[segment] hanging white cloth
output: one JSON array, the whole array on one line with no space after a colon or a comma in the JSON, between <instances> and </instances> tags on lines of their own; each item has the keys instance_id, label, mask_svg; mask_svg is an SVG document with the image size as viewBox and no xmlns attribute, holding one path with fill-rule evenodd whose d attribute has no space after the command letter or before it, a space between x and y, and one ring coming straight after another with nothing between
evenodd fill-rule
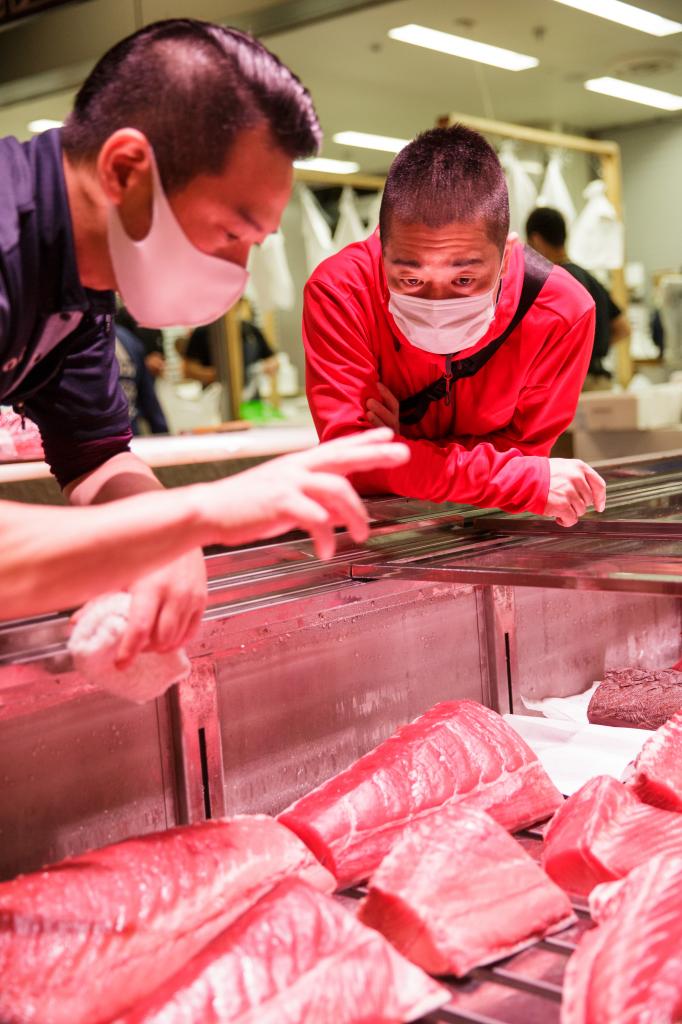
<instances>
[{"instance_id":1,"label":"hanging white cloth","mask_svg":"<svg viewBox=\"0 0 682 1024\"><path fill-rule=\"evenodd\" d=\"M516 153L513 143L506 142L501 145L499 157L507 178L509 194L510 216L510 231L517 232L521 237L525 237L525 227L528 216L535 207L537 200L537 188Z\"/></svg>"},{"instance_id":2,"label":"hanging white cloth","mask_svg":"<svg viewBox=\"0 0 682 1024\"><path fill-rule=\"evenodd\" d=\"M310 189L305 184L299 184L297 188L301 210L302 230L308 274L312 273L319 264L335 252L331 231L318 202Z\"/></svg>"},{"instance_id":3,"label":"hanging white cloth","mask_svg":"<svg viewBox=\"0 0 682 1024\"><path fill-rule=\"evenodd\" d=\"M587 185L583 193L586 204L574 223L569 240L569 252L573 261L591 271L608 271L620 268L624 266L624 229L613 205L606 196L606 187L603 181L596 180Z\"/></svg>"},{"instance_id":4,"label":"hanging white cloth","mask_svg":"<svg viewBox=\"0 0 682 1024\"><path fill-rule=\"evenodd\" d=\"M550 207L559 211L563 216L569 232L576 218L576 209L563 176L562 170L564 157L560 152L556 151L550 155L538 200L538 205Z\"/></svg>"},{"instance_id":5,"label":"hanging white cloth","mask_svg":"<svg viewBox=\"0 0 682 1024\"><path fill-rule=\"evenodd\" d=\"M383 191L380 191L371 197L366 208L367 212L367 228L366 237L374 233L379 224L380 209L383 195Z\"/></svg>"},{"instance_id":6,"label":"hanging white cloth","mask_svg":"<svg viewBox=\"0 0 682 1024\"><path fill-rule=\"evenodd\" d=\"M361 241L368 235L359 212L355 193L351 186L345 186L342 191L339 203L339 217L333 240L337 252L349 244Z\"/></svg>"},{"instance_id":7,"label":"hanging white cloth","mask_svg":"<svg viewBox=\"0 0 682 1024\"><path fill-rule=\"evenodd\" d=\"M287 259L284 237L281 230L267 237L261 245L252 247L248 267L250 274L248 294L261 314L275 310L293 310L295 299L295 287Z\"/></svg>"}]
</instances>

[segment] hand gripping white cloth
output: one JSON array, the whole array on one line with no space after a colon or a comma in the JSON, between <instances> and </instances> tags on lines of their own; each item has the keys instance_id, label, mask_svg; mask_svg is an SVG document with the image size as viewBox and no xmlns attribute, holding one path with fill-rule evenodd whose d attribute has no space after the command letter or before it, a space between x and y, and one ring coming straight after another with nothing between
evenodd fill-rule
<instances>
[{"instance_id":1,"label":"hand gripping white cloth","mask_svg":"<svg viewBox=\"0 0 682 1024\"><path fill-rule=\"evenodd\" d=\"M101 596L86 604L68 642L68 647L75 667L88 681L109 692L136 703L144 703L162 695L171 685L187 677L190 672L190 662L184 649L164 653L142 652L127 669L120 670L115 667L115 657L122 637L128 625L132 598L129 593L120 592Z\"/></svg>"}]
</instances>

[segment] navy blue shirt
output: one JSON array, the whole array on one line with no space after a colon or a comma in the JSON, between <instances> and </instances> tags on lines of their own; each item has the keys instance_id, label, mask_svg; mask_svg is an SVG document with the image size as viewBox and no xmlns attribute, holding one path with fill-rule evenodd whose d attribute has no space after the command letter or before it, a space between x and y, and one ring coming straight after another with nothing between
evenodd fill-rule
<instances>
[{"instance_id":1,"label":"navy blue shirt","mask_svg":"<svg viewBox=\"0 0 682 1024\"><path fill-rule=\"evenodd\" d=\"M84 289L78 275L71 220L63 172L59 129L41 134L25 144L11 138L0 139L0 402L27 414L40 428L47 461L61 486L94 469L114 455L128 450L131 436L127 403L120 385L113 326L114 293Z\"/></svg>"}]
</instances>

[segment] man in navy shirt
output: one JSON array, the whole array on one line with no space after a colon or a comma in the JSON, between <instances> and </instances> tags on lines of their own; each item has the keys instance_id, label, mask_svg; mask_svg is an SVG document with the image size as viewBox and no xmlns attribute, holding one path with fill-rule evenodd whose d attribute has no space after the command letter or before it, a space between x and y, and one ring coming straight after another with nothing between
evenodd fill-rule
<instances>
[{"instance_id":1,"label":"man in navy shirt","mask_svg":"<svg viewBox=\"0 0 682 1024\"><path fill-rule=\"evenodd\" d=\"M98 63L79 92L65 127L22 144L12 138L0 139L0 400L38 423L48 464L73 506L106 505L106 509L34 509L0 501L0 619L80 602L98 591L127 585L133 594L130 628L119 650L119 663L126 664L143 648L167 650L182 644L198 626L206 599L202 542L233 543L300 525L312 530L320 553L330 554L334 521L353 525L358 536L366 532L366 517L348 483L328 474L353 472L359 462L404 459L381 435L373 445L307 455L245 478L237 489L228 482L175 494L163 507L150 492L161 489L151 470L131 453L127 403L120 386L113 327L114 289L143 327L206 323L225 313L245 288L248 250L276 229L292 188L292 160L316 152L321 134L310 96L295 76L259 43L242 33L186 18L152 24L116 45Z\"/></svg>"}]
</instances>

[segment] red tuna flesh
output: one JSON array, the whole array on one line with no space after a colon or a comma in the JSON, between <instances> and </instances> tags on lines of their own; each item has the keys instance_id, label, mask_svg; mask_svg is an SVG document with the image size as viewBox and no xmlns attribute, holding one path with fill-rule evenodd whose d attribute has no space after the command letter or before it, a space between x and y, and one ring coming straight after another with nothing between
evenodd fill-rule
<instances>
[{"instance_id":1,"label":"red tuna flesh","mask_svg":"<svg viewBox=\"0 0 682 1024\"><path fill-rule=\"evenodd\" d=\"M561 1023L566 1024L672 1024L682 1017L682 858L659 855L636 868L624 880L599 885L590 896L590 910L599 927L584 935L569 962L565 977Z\"/></svg>"},{"instance_id":2,"label":"red tuna flesh","mask_svg":"<svg viewBox=\"0 0 682 1024\"><path fill-rule=\"evenodd\" d=\"M475 967L496 961L576 922L567 896L544 872L514 838L484 812L453 804L409 826L369 881L369 894L360 909L360 920L382 932L402 954L432 974L453 974L461 977Z\"/></svg>"},{"instance_id":3,"label":"red tuna flesh","mask_svg":"<svg viewBox=\"0 0 682 1024\"><path fill-rule=\"evenodd\" d=\"M448 1002L449 992L399 955L379 934L364 926L337 901L314 890L296 878L282 882L211 943L150 998L119 1020L118 1024L361 1024L388 1024L416 1019Z\"/></svg>"},{"instance_id":4,"label":"red tuna flesh","mask_svg":"<svg viewBox=\"0 0 682 1024\"><path fill-rule=\"evenodd\" d=\"M549 817L563 799L530 748L498 714L471 700L441 703L407 725L344 771L290 806L279 819L301 837L343 886L368 878L400 836L406 824L452 802L462 802L485 810L511 832Z\"/></svg>"},{"instance_id":5,"label":"red tuna flesh","mask_svg":"<svg viewBox=\"0 0 682 1024\"><path fill-rule=\"evenodd\" d=\"M546 832L542 858L543 865L550 876L567 891L586 896L597 884L622 878L633 868L658 853L682 853L682 815L650 806L641 802L631 790L611 777L599 776L589 781L566 801L552 820Z\"/></svg>"},{"instance_id":6,"label":"red tuna flesh","mask_svg":"<svg viewBox=\"0 0 682 1024\"><path fill-rule=\"evenodd\" d=\"M226 926L286 875L296 874L325 891L333 889L335 880L318 864L300 840L273 819L262 816L246 816L175 829L130 840L66 860L45 870L0 884L0 1020L5 1024L92 1024L111 1018L157 987Z\"/></svg>"},{"instance_id":7,"label":"red tuna flesh","mask_svg":"<svg viewBox=\"0 0 682 1024\"><path fill-rule=\"evenodd\" d=\"M640 799L652 805L677 812L682 811L682 714L676 714L646 741L634 765L634 774L630 782L634 791Z\"/></svg>"}]
</instances>

